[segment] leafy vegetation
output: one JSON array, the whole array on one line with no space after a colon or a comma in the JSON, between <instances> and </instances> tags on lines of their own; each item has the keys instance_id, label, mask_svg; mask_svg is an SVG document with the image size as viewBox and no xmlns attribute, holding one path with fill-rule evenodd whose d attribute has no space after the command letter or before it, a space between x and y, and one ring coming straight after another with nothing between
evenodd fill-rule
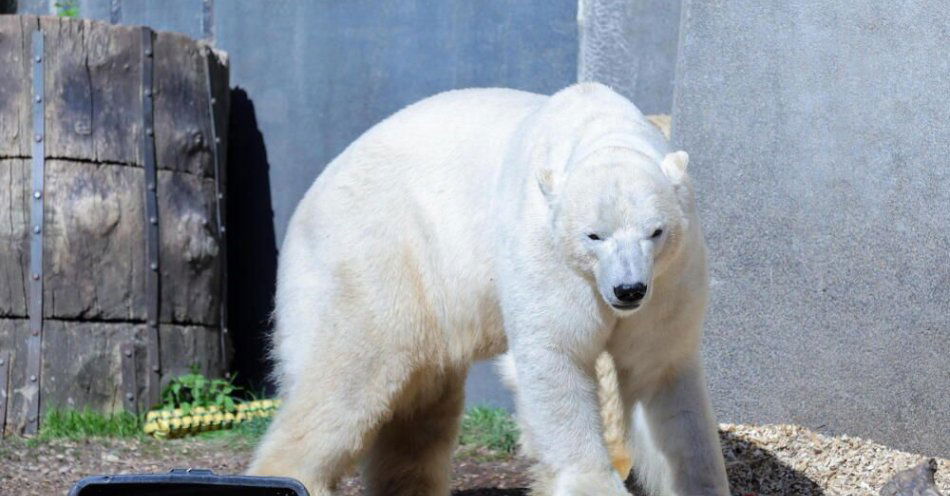
<instances>
[{"instance_id":1,"label":"leafy vegetation","mask_svg":"<svg viewBox=\"0 0 950 496\"><path fill-rule=\"evenodd\" d=\"M58 16L71 18L75 18L79 16L79 0L62 0L54 3L55 8Z\"/></svg>"},{"instance_id":2,"label":"leafy vegetation","mask_svg":"<svg viewBox=\"0 0 950 496\"><path fill-rule=\"evenodd\" d=\"M161 397L163 409L180 409L187 415L194 407L203 407L216 406L224 412L233 412L236 408L236 403L234 395L242 389L233 384L233 379L210 379L199 373L197 366L192 368L191 373L173 379L163 391Z\"/></svg>"}]
</instances>

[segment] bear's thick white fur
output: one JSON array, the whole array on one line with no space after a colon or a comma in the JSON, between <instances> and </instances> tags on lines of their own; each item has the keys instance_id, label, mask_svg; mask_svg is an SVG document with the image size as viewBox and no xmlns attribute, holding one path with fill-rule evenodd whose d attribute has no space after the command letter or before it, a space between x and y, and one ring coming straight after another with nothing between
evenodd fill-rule
<instances>
[{"instance_id":1,"label":"bear's thick white fur","mask_svg":"<svg viewBox=\"0 0 950 496\"><path fill-rule=\"evenodd\" d=\"M632 438L638 474L653 494L729 494L698 354L707 287L704 246L686 173L687 154L670 150L665 140L631 103L600 84L586 83L570 87L550 97L506 89L478 89L447 92L413 104L370 129L336 158L310 188L291 219L279 260L274 347L283 406L255 456L250 473L297 477L316 495L328 495L345 472L360 460L370 494L448 494L451 455L457 436L466 373L471 362L509 352L525 449L536 461L537 493L559 495L627 495L603 440L594 363L604 350L614 357L624 421L635 422ZM614 290L636 282L648 287L638 309Z\"/></svg>"}]
</instances>

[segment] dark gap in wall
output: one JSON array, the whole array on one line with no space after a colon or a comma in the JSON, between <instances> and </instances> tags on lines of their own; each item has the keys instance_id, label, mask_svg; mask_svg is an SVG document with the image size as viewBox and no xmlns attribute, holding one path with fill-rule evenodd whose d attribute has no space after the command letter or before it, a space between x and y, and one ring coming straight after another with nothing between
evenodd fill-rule
<instances>
[{"instance_id":1,"label":"dark gap in wall","mask_svg":"<svg viewBox=\"0 0 950 496\"><path fill-rule=\"evenodd\" d=\"M233 343L234 353L230 369L237 374L236 383L255 393L273 394L274 388L267 380L272 366L267 358L268 335L271 327L270 316L273 306L277 268L277 251L269 176L270 167L263 137L259 129L253 102L244 89L237 87L232 89L229 127L227 176L228 288L228 324Z\"/></svg>"}]
</instances>

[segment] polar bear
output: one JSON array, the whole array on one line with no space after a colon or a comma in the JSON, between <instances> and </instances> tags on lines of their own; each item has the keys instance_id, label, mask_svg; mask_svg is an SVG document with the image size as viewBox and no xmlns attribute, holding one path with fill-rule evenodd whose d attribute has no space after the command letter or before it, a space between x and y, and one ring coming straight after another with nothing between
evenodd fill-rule
<instances>
[{"instance_id":1,"label":"polar bear","mask_svg":"<svg viewBox=\"0 0 950 496\"><path fill-rule=\"evenodd\" d=\"M524 438L537 465L536 493L558 495L628 495L602 439L594 365L602 351L614 356L625 419L637 419L637 468L654 494L729 494L698 353L707 287L705 252L687 173L687 153L674 151L634 105L602 84L582 83L548 96L506 89L474 89L445 92L409 106L368 130L330 163L302 199L289 224L279 259L273 347L282 406L251 463L250 474L294 476L315 495L329 495L345 472L360 460L368 494L393 495L446 495L449 491L450 458L457 439L467 370L473 362L509 352Z\"/></svg>"}]
</instances>

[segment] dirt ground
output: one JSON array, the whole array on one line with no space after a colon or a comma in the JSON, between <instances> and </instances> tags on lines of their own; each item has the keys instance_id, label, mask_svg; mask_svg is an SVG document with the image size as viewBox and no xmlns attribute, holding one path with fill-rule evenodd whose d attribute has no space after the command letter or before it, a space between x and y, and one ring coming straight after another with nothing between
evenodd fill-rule
<instances>
[{"instance_id":1,"label":"dirt ground","mask_svg":"<svg viewBox=\"0 0 950 496\"><path fill-rule=\"evenodd\" d=\"M746 426L722 425L721 437L733 494L739 496L778 495L810 496L815 495L874 496L894 473L926 460L923 456L896 451L875 443L847 436L834 437L824 436L796 426ZM252 446L244 439L186 439L163 441L144 439L29 442L21 439L8 438L0 442L0 496L65 494L74 482L85 476L103 474L162 472L178 467L209 468L220 474L236 474L243 470L250 458ZM527 463L519 458L500 461L481 461L479 456L455 456L453 476L453 494L468 496L512 496L525 494ZM937 476L938 486L944 494L950 496L950 461L940 458ZM347 496L361 494L360 482L352 476L343 483L341 492Z\"/></svg>"}]
</instances>

